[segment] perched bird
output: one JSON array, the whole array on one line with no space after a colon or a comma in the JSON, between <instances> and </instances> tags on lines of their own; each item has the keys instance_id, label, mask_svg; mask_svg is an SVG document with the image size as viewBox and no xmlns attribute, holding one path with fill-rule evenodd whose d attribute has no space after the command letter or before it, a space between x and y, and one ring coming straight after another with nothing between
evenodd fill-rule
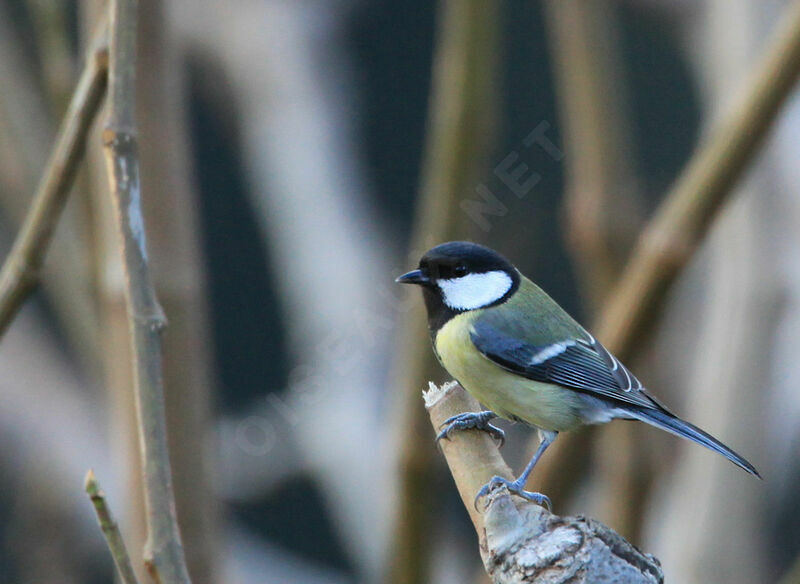
<instances>
[{"instance_id":1,"label":"perched bird","mask_svg":"<svg viewBox=\"0 0 800 584\"><path fill-rule=\"evenodd\" d=\"M497 417L528 424L539 429L542 437L539 447L519 478L513 481L496 476L477 493L476 502L494 488L503 484L513 493L531 501L551 507L547 495L523 490L527 479L540 457L560 432L571 430L583 425L605 423L615 419L638 420L691 440L721 454L749 473L760 477L756 469L744 458L701 429L677 417L647 393L638 379L550 297L497 252L477 244L457 241L438 245L424 254L417 269L397 278L397 282L422 286L434 350L443 367L485 407L486 411L465 413L448 419L437 439L446 438L454 431L474 428L484 430L503 441L504 432L489 422Z\"/></svg>"}]
</instances>

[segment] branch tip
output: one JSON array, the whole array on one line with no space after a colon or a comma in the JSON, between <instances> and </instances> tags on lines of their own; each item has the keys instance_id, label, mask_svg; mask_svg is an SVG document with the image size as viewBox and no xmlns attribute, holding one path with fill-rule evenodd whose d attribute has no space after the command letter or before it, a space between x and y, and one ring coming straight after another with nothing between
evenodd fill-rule
<instances>
[{"instance_id":1,"label":"branch tip","mask_svg":"<svg viewBox=\"0 0 800 584\"><path fill-rule=\"evenodd\" d=\"M113 516L105 498L105 494L101 488L93 470L91 468L87 473L84 483L84 487L93 505L98 522L120 577L120 581L124 584L137 584L137 583L128 552L116 521Z\"/></svg>"},{"instance_id":2,"label":"branch tip","mask_svg":"<svg viewBox=\"0 0 800 584\"><path fill-rule=\"evenodd\" d=\"M98 496L104 496L100 488L93 469L89 469L86 475L84 483L84 489L87 494L93 499Z\"/></svg>"},{"instance_id":3,"label":"branch tip","mask_svg":"<svg viewBox=\"0 0 800 584\"><path fill-rule=\"evenodd\" d=\"M456 433L441 447L463 502L478 535L480 552L487 572L494 582L502 584L532 582L544 584L567 581L581 583L600 581L621 581L644 584L663 583L663 575L657 559L641 552L608 527L594 520L581 517L559 517L539 506L513 496L504 488L493 489L485 498L486 508L479 511L473 507L475 494L494 475L511 477L511 472L500 454L496 443L486 433L470 431ZM479 410L479 404L454 381L439 388L432 383L424 395L426 399L434 399L428 409L433 427L437 429L446 418L462 412Z\"/></svg>"},{"instance_id":4,"label":"branch tip","mask_svg":"<svg viewBox=\"0 0 800 584\"><path fill-rule=\"evenodd\" d=\"M426 408L431 408L451 390L458 385L456 381L449 381L444 383L440 386L438 386L434 383L429 381L428 390L423 390L422 395L424 402Z\"/></svg>"}]
</instances>

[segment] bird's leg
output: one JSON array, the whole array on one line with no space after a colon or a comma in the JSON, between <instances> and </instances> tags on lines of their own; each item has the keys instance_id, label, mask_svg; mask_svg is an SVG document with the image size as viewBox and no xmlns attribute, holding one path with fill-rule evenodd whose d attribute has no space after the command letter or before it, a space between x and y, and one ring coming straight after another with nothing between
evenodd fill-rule
<instances>
[{"instance_id":1,"label":"bird's leg","mask_svg":"<svg viewBox=\"0 0 800 584\"><path fill-rule=\"evenodd\" d=\"M510 493L515 494L525 499L544 506L550 510L552 506L550 499L545 495L540 493L525 491L524 488L530 474L538 461L544 452L557 436L557 432L553 431L541 431L542 435L542 439L534 455L519 477L514 482L498 476L495 476L485 485L481 489L477 494L475 500L475 505L477 510L477 504L479 499L485 496L492 490L501 485L507 487Z\"/></svg>"},{"instance_id":2,"label":"bird's leg","mask_svg":"<svg viewBox=\"0 0 800 584\"><path fill-rule=\"evenodd\" d=\"M453 416L444 421L440 427L442 429L435 439L438 441L444 438L449 439L452 432L460 430L471 429L477 429L485 431L500 442L501 447L505 441L505 432L501 429L489 423L489 421L497 417L496 413L487 410L479 412L468 412Z\"/></svg>"}]
</instances>

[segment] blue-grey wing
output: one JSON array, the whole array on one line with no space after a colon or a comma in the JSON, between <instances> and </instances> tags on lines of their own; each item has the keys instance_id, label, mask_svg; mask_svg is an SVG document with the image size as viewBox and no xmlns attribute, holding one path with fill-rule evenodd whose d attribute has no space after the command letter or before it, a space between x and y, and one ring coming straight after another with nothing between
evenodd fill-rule
<instances>
[{"instance_id":1,"label":"blue-grey wing","mask_svg":"<svg viewBox=\"0 0 800 584\"><path fill-rule=\"evenodd\" d=\"M624 365L590 334L586 333L588 337L588 343L602 359L623 391L635 391L643 389L643 385Z\"/></svg>"},{"instance_id":2,"label":"blue-grey wing","mask_svg":"<svg viewBox=\"0 0 800 584\"><path fill-rule=\"evenodd\" d=\"M598 397L646 408L662 408L658 403L642 391L642 384L612 355L587 332L585 338L567 339L545 345L534 345L504 332L489 319L478 318L473 324L470 336L475 347L486 357L498 365L509 371L535 381L551 383L570 388Z\"/></svg>"}]
</instances>

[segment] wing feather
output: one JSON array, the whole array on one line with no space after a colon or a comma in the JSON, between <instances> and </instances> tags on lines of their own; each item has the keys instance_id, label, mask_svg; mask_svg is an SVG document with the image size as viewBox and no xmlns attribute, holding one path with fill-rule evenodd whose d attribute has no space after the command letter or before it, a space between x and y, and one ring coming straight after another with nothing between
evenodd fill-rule
<instances>
[{"instance_id":1,"label":"wing feather","mask_svg":"<svg viewBox=\"0 0 800 584\"><path fill-rule=\"evenodd\" d=\"M661 409L661 405L644 392L641 382L597 341L587 333L585 339L569 339L545 345L534 345L505 333L489 319L478 318L473 324L470 336L475 347L486 357L506 370L535 381L551 383L570 388L595 396L640 407Z\"/></svg>"}]
</instances>

